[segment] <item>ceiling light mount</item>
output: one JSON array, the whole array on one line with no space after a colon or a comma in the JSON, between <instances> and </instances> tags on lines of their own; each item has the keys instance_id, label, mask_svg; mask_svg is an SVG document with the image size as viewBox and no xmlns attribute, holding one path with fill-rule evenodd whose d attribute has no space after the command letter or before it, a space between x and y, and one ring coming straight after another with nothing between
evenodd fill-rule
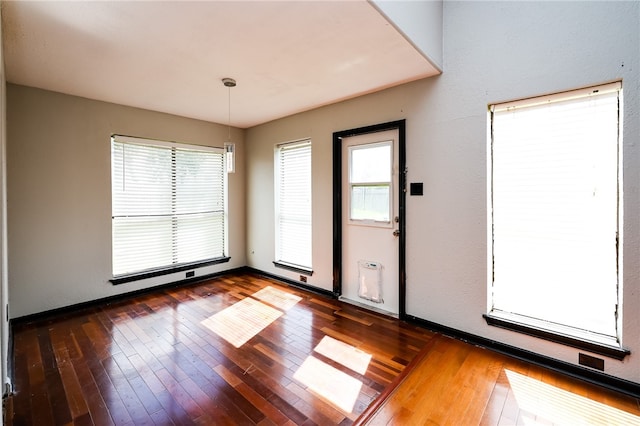
<instances>
[{"instance_id":1,"label":"ceiling light mount","mask_svg":"<svg viewBox=\"0 0 640 426\"><path fill-rule=\"evenodd\" d=\"M223 78L222 81L225 87L235 87L236 85L236 83L235 79L231 78Z\"/></svg>"}]
</instances>

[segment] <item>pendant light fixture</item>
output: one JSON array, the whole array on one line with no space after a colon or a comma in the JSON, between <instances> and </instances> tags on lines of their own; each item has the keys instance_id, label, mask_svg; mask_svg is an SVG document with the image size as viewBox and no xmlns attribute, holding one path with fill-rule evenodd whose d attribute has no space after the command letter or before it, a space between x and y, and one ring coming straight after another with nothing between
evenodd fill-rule
<instances>
[{"instance_id":1,"label":"pendant light fixture","mask_svg":"<svg viewBox=\"0 0 640 426\"><path fill-rule=\"evenodd\" d=\"M231 127L230 123L231 119L231 88L236 86L236 81L231 78L223 78L222 81L224 85L228 88L228 139L224 144L226 173L235 173L235 144L231 140Z\"/></svg>"}]
</instances>

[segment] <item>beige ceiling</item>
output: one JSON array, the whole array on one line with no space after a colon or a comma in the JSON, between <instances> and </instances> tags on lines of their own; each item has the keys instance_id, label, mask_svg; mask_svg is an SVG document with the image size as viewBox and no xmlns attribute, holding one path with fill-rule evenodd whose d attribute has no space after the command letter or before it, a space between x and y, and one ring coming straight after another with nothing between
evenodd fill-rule
<instances>
[{"instance_id":1,"label":"beige ceiling","mask_svg":"<svg viewBox=\"0 0 640 426\"><path fill-rule=\"evenodd\" d=\"M231 90L231 125L245 128L292 114L433 75L439 73L419 51L366 0L345 1L200 1L196 2L176 1L44 1L2 1L4 57L7 81L64 93L226 124L229 116L228 101ZM237 80L238 86L228 90L221 81L226 76Z\"/></svg>"}]
</instances>

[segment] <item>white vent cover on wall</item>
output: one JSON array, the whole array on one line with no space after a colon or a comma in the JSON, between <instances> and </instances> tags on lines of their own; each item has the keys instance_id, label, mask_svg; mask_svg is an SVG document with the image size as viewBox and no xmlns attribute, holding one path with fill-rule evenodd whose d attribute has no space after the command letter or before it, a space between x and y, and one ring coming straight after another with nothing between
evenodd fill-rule
<instances>
[{"instance_id":1,"label":"white vent cover on wall","mask_svg":"<svg viewBox=\"0 0 640 426\"><path fill-rule=\"evenodd\" d=\"M359 285L358 296L363 299L369 300L376 303L383 303L384 301L382 295L382 264L378 262L360 260L358 263L358 281Z\"/></svg>"}]
</instances>

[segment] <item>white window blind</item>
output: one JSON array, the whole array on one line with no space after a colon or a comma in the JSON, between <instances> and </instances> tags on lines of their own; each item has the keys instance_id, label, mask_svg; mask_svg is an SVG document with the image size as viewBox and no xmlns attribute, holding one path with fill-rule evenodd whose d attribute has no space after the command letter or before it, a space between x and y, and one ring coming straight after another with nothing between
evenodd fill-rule
<instances>
[{"instance_id":1,"label":"white window blind","mask_svg":"<svg viewBox=\"0 0 640 426\"><path fill-rule=\"evenodd\" d=\"M224 257L224 233L225 227L223 150L212 148L161 142L114 135L112 139L112 238L113 276L117 276Z\"/></svg>"},{"instance_id":2,"label":"white window blind","mask_svg":"<svg viewBox=\"0 0 640 426\"><path fill-rule=\"evenodd\" d=\"M618 342L618 235L621 206L620 187L619 112L621 85L616 83L545 97L492 106L491 119L492 132L491 149L491 194L492 244L490 248L493 273L491 288L493 314L519 315L519 321L544 327L581 337L587 332Z\"/></svg>"},{"instance_id":3,"label":"white window blind","mask_svg":"<svg viewBox=\"0 0 640 426\"><path fill-rule=\"evenodd\" d=\"M312 264L312 222L311 199L311 143L308 139L304 141L279 145L276 150L276 261L311 269Z\"/></svg>"}]
</instances>

